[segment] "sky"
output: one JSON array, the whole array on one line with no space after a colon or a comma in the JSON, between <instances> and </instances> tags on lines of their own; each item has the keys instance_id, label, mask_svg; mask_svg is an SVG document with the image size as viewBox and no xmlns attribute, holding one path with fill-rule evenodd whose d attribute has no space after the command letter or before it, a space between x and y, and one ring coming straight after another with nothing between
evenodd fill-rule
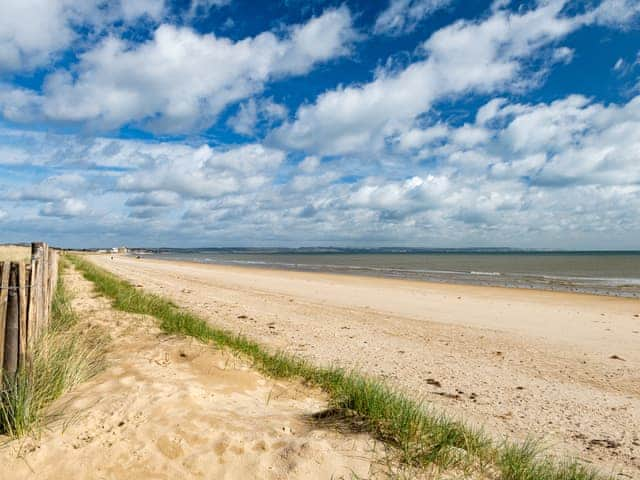
<instances>
[{"instance_id":1,"label":"sky","mask_svg":"<svg viewBox=\"0 0 640 480\"><path fill-rule=\"evenodd\" d=\"M237 0L1 0L0 5L0 242L44 241L66 247L143 246L199 247L212 246L320 246L507 247L577 249L640 249L640 0L379 0L287 0L280 2Z\"/></svg>"}]
</instances>

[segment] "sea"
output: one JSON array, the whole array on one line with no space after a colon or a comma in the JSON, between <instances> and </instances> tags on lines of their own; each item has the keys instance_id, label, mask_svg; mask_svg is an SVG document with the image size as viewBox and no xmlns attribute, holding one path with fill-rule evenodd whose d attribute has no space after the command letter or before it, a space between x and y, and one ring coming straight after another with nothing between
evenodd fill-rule
<instances>
[{"instance_id":1,"label":"sea","mask_svg":"<svg viewBox=\"0 0 640 480\"><path fill-rule=\"evenodd\" d=\"M198 249L138 249L132 251L132 255L147 255L160 259L186 261L209 264L230 265L311 272L322 272L451 283L588 293L603 295L640 298L640 251L518 251L494 249L438 249L434 250L416 249L317 249L202 248Z\"/></svg>"}]
</instances>

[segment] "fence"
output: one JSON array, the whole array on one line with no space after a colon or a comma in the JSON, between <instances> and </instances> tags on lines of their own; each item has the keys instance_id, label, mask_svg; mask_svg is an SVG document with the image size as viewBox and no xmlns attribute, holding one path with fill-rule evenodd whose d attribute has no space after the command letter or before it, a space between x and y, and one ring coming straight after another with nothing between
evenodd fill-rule
<instances>
[{"instance_id":1,"label":"fence","mask_svg":"<svg viewBox=\"0 0 640 480\"><path fill-rule=\"evenodd\" d=\"M8 261L0 262L0 370L6 375L13 375L21 366L30 361L30 353L37 338L46 330L49 321L53 296L57 282L58 264L58 252L44 243L39 242L31 244L31 262L12 262Z\"/></svg>"}]
</instances>

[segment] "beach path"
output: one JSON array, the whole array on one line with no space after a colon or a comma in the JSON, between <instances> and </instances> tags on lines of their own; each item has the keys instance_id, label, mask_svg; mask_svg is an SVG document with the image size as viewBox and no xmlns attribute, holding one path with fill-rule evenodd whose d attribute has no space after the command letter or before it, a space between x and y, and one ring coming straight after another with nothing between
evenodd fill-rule
<instances>
[{"instance_id":1,"label":"beach path","mask_svg":"<svg viewBox=\"0 0 640 480\"><path fill-rule=\"evenodd\" d=\"M381 377L418 399L425 399L445 411L487 428L493 435L521 439L531 436L543 439L552 452L566 453L634 478L640 476L640 301L632 299L517 289L438 284L401 280L199 264L127 257L91 256L91 260L148 291L159 293L196 312L216 326L244 334L267 345L304 357L322 365L337 364Z\"/></svg>"}]
</instances>

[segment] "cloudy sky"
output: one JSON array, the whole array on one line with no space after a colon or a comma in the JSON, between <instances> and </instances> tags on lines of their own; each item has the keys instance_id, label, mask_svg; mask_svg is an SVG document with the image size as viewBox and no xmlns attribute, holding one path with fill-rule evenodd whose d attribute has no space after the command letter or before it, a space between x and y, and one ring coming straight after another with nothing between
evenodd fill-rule
<instances>
[{"instance_id":1,"label":"cloudy sky","mask_svg":"<svg viewBox=\"0 0 640 480\"><path fill-rule=\"evenodd\" d=\"M344 0L340 1L156 0L1 0L0 5L0 242L43 240L66 246L108 246L116 244L147 246L384 246L397 245L443 247L486 246L640 249L640 0L474 0Z\"/></svg>"}]
</instances>

